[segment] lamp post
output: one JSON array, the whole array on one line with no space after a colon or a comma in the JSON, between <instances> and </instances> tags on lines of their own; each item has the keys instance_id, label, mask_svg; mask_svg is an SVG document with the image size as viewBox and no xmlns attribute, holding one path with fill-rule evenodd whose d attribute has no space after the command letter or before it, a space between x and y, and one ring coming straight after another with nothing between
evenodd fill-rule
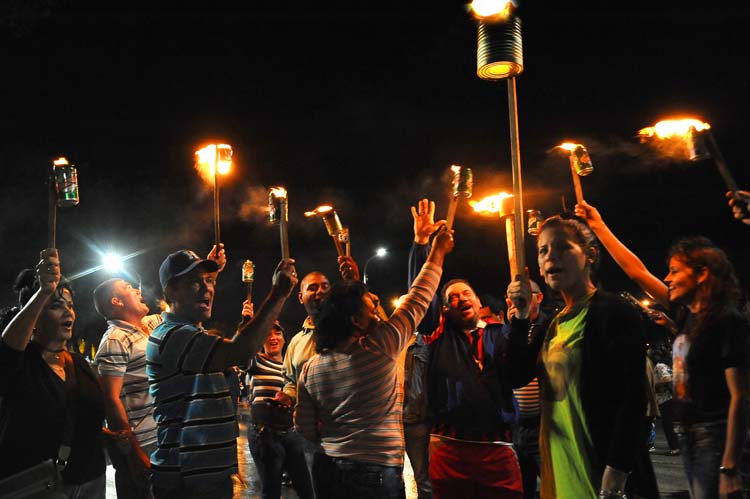
<instances>
[{"instance_id":1,"label":"lamp post","mask_svg":"<svg viewBox=\"0 0 750 499\"><path fill-rule=\"evenodd\" d=\"M363 279L365 284L367 283L367 271L369 263L375 258L384 258L387 254L387 249L382 247L377 249L375 253L370 257L367 260L364 267L363 275Z\"/></svg>"},{"instance_id":2,"label":"lamp post","mask_svg":"<svg viewBox=\"0 0 750 499\"><path fill-rule=\"evenodd\" d=\"M523 58L521 28L521 20L512 11L512 2L505 0L473 0L472 9L478 20L477 75L482 79L490 81L507 80L513 189L514 205L513 209L514 225L514 236L509 248L513 254L509 256L511 267L511 279L522 273L525 266L524 231L521 164L515 77L523 71Z\"/></svg>"}]
</instances>

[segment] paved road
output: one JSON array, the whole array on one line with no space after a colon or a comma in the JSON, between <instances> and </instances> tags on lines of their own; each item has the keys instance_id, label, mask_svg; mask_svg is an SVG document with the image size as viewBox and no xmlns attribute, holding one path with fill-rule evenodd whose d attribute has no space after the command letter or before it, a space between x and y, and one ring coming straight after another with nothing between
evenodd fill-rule
<instances>
[{"instance_id":1,"label":"paved road","mask_svg":"<svg viewBox=\"0 0 750 499\"><path fill-rule=\"evenodd\" d=\"M689 499L681 463L679 456L669 456L667 452L668 448L659 423L657 425L657 439L656 444L657 452L651 454L662 498L667 499ZM241 417L240 430L240 439L238 444L240 469L244 484L236 480L234 499L260 499L260 483L256 470L249 452L246 437L246 417ZM405 479L407 491L407 499L417 499L416 487L408 460L405 469ZM107 471L107 499L116 499L114 484L114 472L110 465ZM298 497L293 489L284 487L282 495L282 499L294 499Z\"/></svg>"}]
</instances>

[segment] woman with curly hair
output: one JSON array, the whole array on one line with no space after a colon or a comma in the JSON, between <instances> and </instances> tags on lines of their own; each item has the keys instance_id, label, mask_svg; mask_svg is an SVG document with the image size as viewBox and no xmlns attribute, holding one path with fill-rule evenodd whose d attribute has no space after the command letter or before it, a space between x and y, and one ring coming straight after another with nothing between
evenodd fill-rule
<instances>
[{"instance_id":1,"label":"woman with curly hair","mask_svg":"<svg viewBox=\"0 0 750 499\"><path fill-rule=\"evenodd\" d=\"M668 308L677 326L677 335L673 344L673 374L675 422L680 441L681 453L692 499L724 498L740 492L740 480L738 469L745 426L744 410L747 400L746 375L748 326L737 308L739 293L738 281L731 263L724 252L705 237L689 237L677 241L668 252L668 274L662 281L650 272L639 258L620 241L607 226L596 208L584 202L576 206L576 213L585 218L604 246L623 271L660 304Z\"/></svg>"}]
</instances>

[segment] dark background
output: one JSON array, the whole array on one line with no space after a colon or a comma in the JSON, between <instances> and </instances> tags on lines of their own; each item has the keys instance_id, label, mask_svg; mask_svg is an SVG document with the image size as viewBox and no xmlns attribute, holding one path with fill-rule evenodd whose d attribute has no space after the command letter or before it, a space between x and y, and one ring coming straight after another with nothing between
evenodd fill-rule
<instances>
[{"instance_id":1,"label":"dark background","mask_svg":"<svg viewBox=\"0 0 750 499\"><path fill-rule=\"evenodd\" d=\"M0 138L0 170L5 179L0 202L0 296L3 304L12 304L11 282L20 268L33 266L46 242L46 176L53 158L64 154L78 166L81 205L58 212L58 243L65 275L98 265L102 251L145 252L126 263L154 288L159 264L168 253L186 246L206 255L213 241L211 192L192 168L193 151L217 139L234 146L233 172L222 180L222 236L230 261L219 282L214 316L225 327L237 319L244 293L239 277L244 258L256 261L255 302L266 294L279 254L278 231L264 223L268 186L284 185L290 193L290 245L301 275L316 268L336 278L336 252L320 221L304 219L303 212L323 203L334 204L345 226L350 227L353 255L362 266L380 245L391 250L386 259L372 259L368 271L371 287L386 301L405 292L407 254L412 236L409 206L425 195L437 200L440 219L447 209L449 164L457 163L474 169L474 198L511 190L508 114L505 83L489 83L476 78L476 24L461 3L444 1L425 4L301 4L207 2L200 6L165 2L114 4L52 0L12 0L0 6ZM522 1L525 71L517 80L525 206L550 215L560 211L562 195L571 207L574 196L566 157L549 149L568 139L588 146L596 171L582 180L586 199L600 209L612 229L660 276L666 273L664 258L669 244L681 235L703 233L728 251L746 290L750 268L746 257L750 228L732 220L724 198L725 187L712 160L691 163L662 159L634 138L638 130L668 116L692 116L707 121L740 186L750 187L747 165L749 7L714 3L691 7L679 2L549 5ZM467 277L479 292L502 296L509 279L504 231L498 220L475 217L462 205L456 223L456 248L446 265L446 277ZM95 342L105 328L90 304L91 289L108 276L103 270L77 280L77 333ZM640 293L607 256L600 271L605 288ZM289 332L297 330L305 312L296 301L289 301L281 320ZM526 239L531 275L537 275L533 238Z\"/></svg>"}]
</instances>

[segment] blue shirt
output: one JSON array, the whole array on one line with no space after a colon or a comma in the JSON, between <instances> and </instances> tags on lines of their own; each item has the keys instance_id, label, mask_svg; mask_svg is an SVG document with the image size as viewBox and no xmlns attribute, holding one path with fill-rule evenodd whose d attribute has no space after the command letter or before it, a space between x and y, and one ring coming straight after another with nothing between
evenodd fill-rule
<instances>
[{"instance_id":1,"label":"blue shirt","mask_svg":"<svg viewBox=\"0 0 750 499\"><path fill-rule=\"evenodd\" d=\"M189 487L193 484L228 480L237 470L237 458L236 439L238 435L237 423L226 379L222 371L209 372L208 367L213 354L222 339L207 333L203 328L173 314L164 313L164 320L153 332L149 338L146 351L147 371L157 427L157 449L151 456L151 470L160 488Z\"/></svg>"}]
</instances>

